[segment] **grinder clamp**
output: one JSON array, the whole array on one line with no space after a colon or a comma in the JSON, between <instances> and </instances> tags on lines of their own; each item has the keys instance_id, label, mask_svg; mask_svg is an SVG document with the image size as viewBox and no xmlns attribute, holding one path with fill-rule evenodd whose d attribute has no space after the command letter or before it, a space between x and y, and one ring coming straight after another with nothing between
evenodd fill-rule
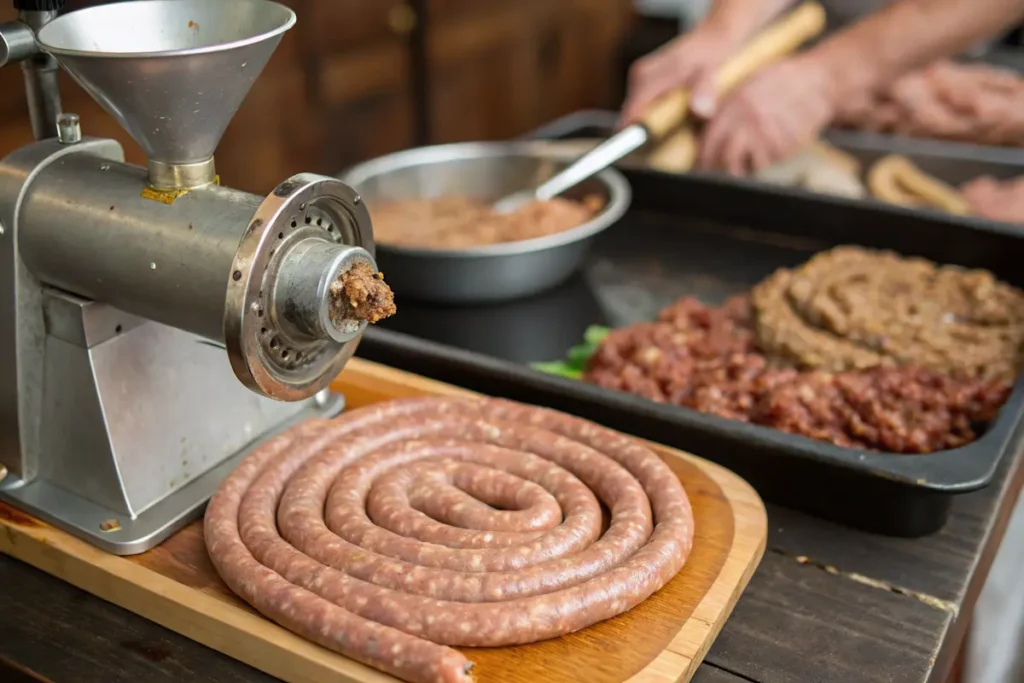
<instances>
[{"instance_id":1,"label":"grinder clamp","mask_svg":"<svg viewBox=\"0 0 1024 683\"><path fill-rule=\"evenodd\" d=\"M58 16L62 0L17 0L21 21L0 26L0 60L23 63L37 142L0 159L0 465L9 472L0 485L0 498L110 551L125 555L148 550L196 516L222 479L253 446L301 418L337 414L344 402L326 389L354 351L367 322L332 316L332 285L359 261L375 269L371 220L357 193L336 179L313 174L293 175L263 198L219 185L212 155L229 122L282 37L297 19L291 10L270 0L137 0L97 6ZM147 169L127 164L119 142L83 136L77 116L61 112L52 60L60 64L146 151Z\"/></svg>"}]
</instances>

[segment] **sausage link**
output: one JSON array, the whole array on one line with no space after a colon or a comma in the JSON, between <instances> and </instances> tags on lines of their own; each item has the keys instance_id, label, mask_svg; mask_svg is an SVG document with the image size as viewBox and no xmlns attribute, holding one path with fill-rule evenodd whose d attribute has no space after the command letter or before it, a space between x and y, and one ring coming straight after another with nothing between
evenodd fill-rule
<instances>
[{"instance_id":1,"label":"sausage link","mask_svg":"<svg viewBox=\"0 0 1024 683\"><path fill-rule=\"evenodd\" d=\"M309 639L359 661L415 683L468 682L471 662L449 646L490 647L527 643L571 633L629 610L658 590L681 569L692 547L693 519L689 502L675 474L647 446L610 430L561 413L495 399L428 397L394 401L352 411L334 420L304 423L258 448L228 478L211 501L205 523L207 544L216 568L231 589L266 616ZM601 502L610 511L610 522L603 534Z\"/></svg>"}]
</instances>

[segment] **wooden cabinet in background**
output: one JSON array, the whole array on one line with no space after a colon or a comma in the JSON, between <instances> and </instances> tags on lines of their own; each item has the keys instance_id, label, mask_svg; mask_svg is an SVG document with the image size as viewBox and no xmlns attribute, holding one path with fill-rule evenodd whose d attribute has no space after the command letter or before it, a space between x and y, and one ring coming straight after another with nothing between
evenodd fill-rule
<instances>
[{"instance_id":1,"label":"wooden cabinet in background","mask_svg":"<svg viewBox=\"0 0 1024 683\"><path fill-rule=\"evenodd\" d=\"M559 116L584 108L616 106L619 51L631 18L631 3L620 0L521 0L515 3L488 3L471 0L426 0L429 9L428 54L432 135L435 142L481 139L501 139L516 136Z\"/></svg>"},{"instance_id":2,"label":"wooden cabinet in background","mask_svg":"<svg viewBox=\"0 0 1024 683\"><path fill-rule=\"evenodd\" d=\"M333 174L354 163L418 144L417 133L426 122L430 142L511 138L565 113L583 108L615 106L618 52L630 20L630 0L520 0L512 4L482 0L281 0L296 11L300 19L283 40L227 130L215 157L224 184L263 194L288 175L303 171ZM20 68L0 68L0 156L31 141ZM62 74L63 109L80 114L86 134L120 139L131 162L144 162L140 148L69 78ZM14 19L7 3L0 6L0 22ZM94 0L68 0L69 9L98 3ZM423 84L427 88L423 102L416 101Z\"/></svg>"}]
</instances>

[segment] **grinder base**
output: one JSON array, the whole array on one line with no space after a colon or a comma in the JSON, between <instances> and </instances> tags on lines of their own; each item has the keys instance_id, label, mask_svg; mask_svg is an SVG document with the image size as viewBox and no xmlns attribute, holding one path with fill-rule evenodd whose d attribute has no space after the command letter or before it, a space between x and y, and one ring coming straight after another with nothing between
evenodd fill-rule
<instances>
[{"instance_id":1,"label":"grinder base","mask_svg":"<svg viewBox=\"0 0 1024 683\"><path fill-rule=\"evenodd\" d=\"M133 518L127 518L46 481L37 479L25 485L18 477L7 476L0 489L0 500L112 554L124 556L139 554L152 549L201 516L206 504L224 478L254 449L262 443L263 439L230 456L220 464ZM296 415L294 420L280 425L278 432L306 418L331 417L341 412L344 406L344 397L332 393L329 400L322 406L312 405Z\"/></svg>"},{"instance_id":2,"label":"grinder base","mask_svg":"<svg viewBox=\"0 0 1024 683\"><path fill-rule=\"evenodd\" d=\"M266 439L262 438L230 456L219 464L133 518L119 514L40 478L26 484L18 477L9 474L0 484L0 500L112 554L125 556L143 553L153 548L199 517L208 501L222 481L248 454ZM311 404L265 437L268 438L302 420L336 416L344 407L344 396L331 393L322 405Z\"/></svg>"},{"instance_id":3,"label":"grinder base","mask_svg":"<svg viewBox=\"0 0 1024 683\"><path fill-rule=\"evenodd\" d=\"M25 443L17 469L0 482L0 499L113 554L130 555L149 550L195 519L225 476L259 443L299 421L314 417L332 417L343 409L344 398L327 390L298 403L280 402L256 395L234 380L224 358L223 347L192 334L124 313L113 307L44 287L40 292L46 325L32 393L19 398L39 402L39 425L26 420L24 429L36 435Z\"/></svg>"}]
</instances>

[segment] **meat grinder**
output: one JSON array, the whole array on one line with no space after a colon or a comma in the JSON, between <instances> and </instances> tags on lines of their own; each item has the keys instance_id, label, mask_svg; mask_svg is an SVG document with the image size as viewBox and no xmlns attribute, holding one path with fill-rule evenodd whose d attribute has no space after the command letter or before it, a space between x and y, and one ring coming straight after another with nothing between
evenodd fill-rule
<instances>
[{"instance_id":1,"label":"meat grinder","mask_svg":"<svg viewBox=\"0 0 1024 683\"><path fill-rule=\"evenodd\" d=\"M284 180L266 198L221 186L212 156L228 124L295 17L290 8L265 0L138 0L95 6L61 15L63 0L15 0L20 20L0 26L0 62L22 62L36 141L0 160L0 465L6 468L0 499L112 553L133 554L147 550L199 515L221 480L253 446L300 419L337 414L344 400L327 388L354 351L366 323L352 319L331 322L329 285L360 259L375 268L371 222L359 195L335 178L303 173ZM127 164L119 142L84 136L77 115L62 112L55 73L58 64L125 128L146 152L147 168Z\"/></svg>"}]
</instances>

